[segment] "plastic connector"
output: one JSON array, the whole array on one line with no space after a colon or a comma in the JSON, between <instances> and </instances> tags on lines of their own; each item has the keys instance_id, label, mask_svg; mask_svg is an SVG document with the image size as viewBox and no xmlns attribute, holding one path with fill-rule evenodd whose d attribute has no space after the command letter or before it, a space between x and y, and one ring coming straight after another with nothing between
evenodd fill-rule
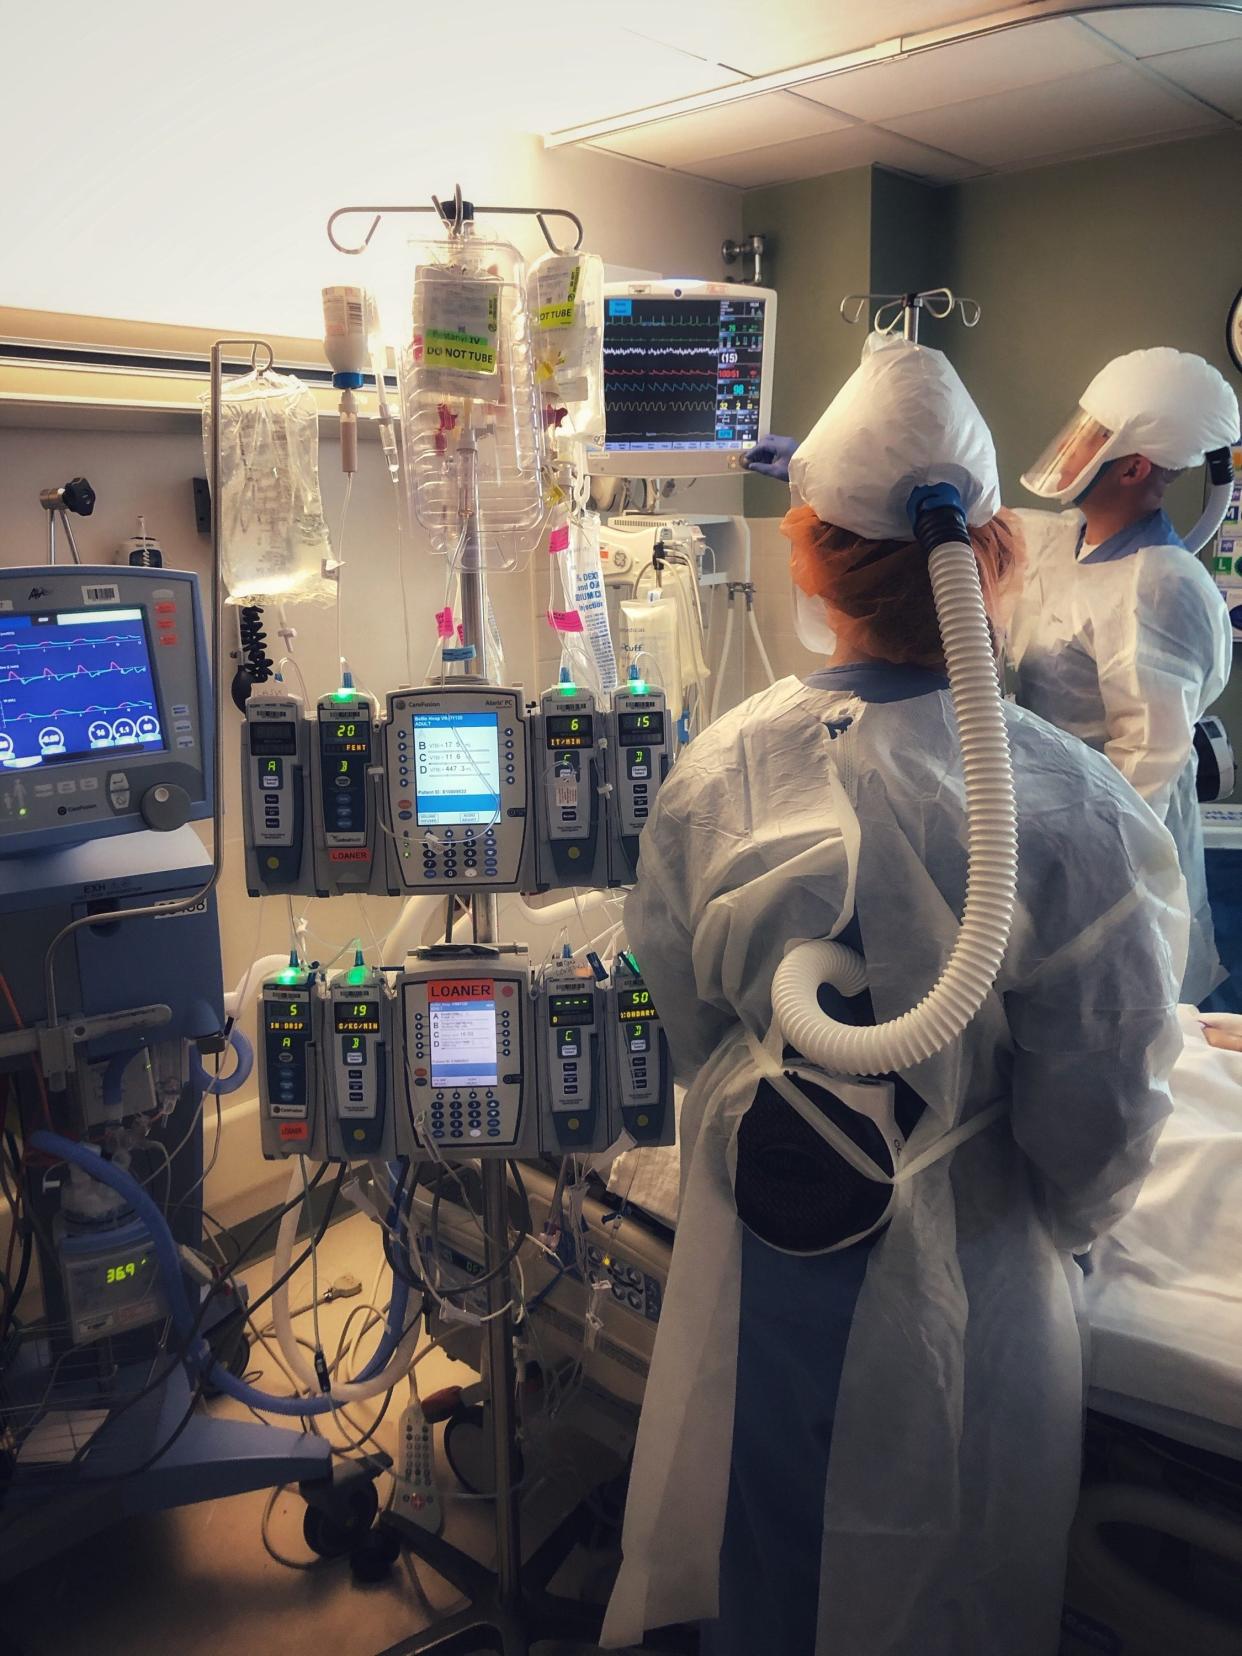
<instances>
[{"instance_id":1,"label":"plastic connector","mask_svg":"<svg viewBox=\"0 0 1242 1656\"><path fill-rule=\"evenodd\" d=\"M929 556L940 546L948 542L971 542L959 491L952 484L921 485L911 492L906 509L916 541L924 553Z\"/></svg>"}]
</instances>

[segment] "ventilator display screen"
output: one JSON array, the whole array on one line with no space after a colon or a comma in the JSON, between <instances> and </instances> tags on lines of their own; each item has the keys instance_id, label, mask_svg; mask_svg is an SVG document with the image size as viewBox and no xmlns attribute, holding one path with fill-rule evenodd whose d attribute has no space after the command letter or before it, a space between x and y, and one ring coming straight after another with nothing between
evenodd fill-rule
<instances>
[{"instance_id":1,"label":"ventilator display screen","mask_svg":"<svg viewBox=\"0 0 1242 1656\"><path fill-rule=\"evenodd\" d=\"M667 295L647 297L608 297L605 302L604 375L607 451L620 453L668 450L731 452L751 448L759 439L766 300L749 298Z\"/></svg>"},{"instance_id":2,"label":"ventilator display screen","mask_svg":"<svg viewBox=\"0 0 1242 1656\"><path fill-rule=\"evenodd\" d=\"M548 748L555 750L578 749L594 746L593 717L588 714L570 714L566 715L548 715L545 721L545 733Z\"/></svg>"},{"instance_id":3,"label":"ventilator display screen","mask_svg":"<svg viewBox=\"0 0 1242 1656\"><path fill-rule=\"evenodd\" d=\"M418 825L428 827L464 824L492 824L500 818L500 792L499 721L495 712L414 713L413 734Z\"/></svg>"},{"instance_id":4,"label":"ventilator display screen","mask_svg":"<svg viewBox=\"0 0 1242 1656\"><path fill-rule=\"evenodd\" d=\"M432 1087L441 1088L496 1086L498 1078L497 1011L493 983L484 979L429 986L428 1001Z\"/></svg>"},{"instance_id":5,"label":"ventilator display screen","mask_svg":"<svg viewBox=\"0 0 1242 1656\"><path fill-rule=\"evenodd\" d=\"M0 616L0 767L23 770L100 754L155 752L166 749L143 610L135 607Z\"/></svg>"},{"instance_id":6,"label":"ventilator display screen","mask_svg":"<svg viewBox=\"0 0 1242 1656\"><path fill-rule=\"evenodd\" d=\"M661 711L621 712L618 721L618 735L620 744L627 747L646 744L661 745L664 741L664 715Z\"/></svg>"},{"instance_id":7,"label":"ventilator display screen","mask_svg":"<svg viewBox=\"0 0 1242 1656\"><path fill-rule=\"evenodd\" d=\"M588 991L564 994L550 994L548 998L548 1011L549 1023L552 1027L593 1025L595 1019L594 996Z\"/></svg>"}]
</instances>

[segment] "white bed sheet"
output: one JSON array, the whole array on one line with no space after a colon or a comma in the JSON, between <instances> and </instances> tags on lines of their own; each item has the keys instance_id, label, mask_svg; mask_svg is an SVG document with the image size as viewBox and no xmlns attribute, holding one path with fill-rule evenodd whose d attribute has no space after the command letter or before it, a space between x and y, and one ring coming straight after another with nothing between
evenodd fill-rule
<instances>
[{"instance_id":1,"label":"white bed sheet","mask_svg":"<svg viewBox=\"0 0 1242 1656\"><path fill-rule=\"evenodd\" d=\"M1092 1332L1090 1353L1093 1402L1107 1410L1242 1458L1242 1054L1214 1049L1206 1041L1194 1007L1179 1011L1186 1043L1171 1078L1175 1107L1160 1140L1153 1168L1134 1210L1094 1251L1084 1291ZM610 1190L669 1225L675 1227L679 1192L679 1157L676 1147L629 1152L617 1158L610 1171Z\"/></svg>"}]
</instances>

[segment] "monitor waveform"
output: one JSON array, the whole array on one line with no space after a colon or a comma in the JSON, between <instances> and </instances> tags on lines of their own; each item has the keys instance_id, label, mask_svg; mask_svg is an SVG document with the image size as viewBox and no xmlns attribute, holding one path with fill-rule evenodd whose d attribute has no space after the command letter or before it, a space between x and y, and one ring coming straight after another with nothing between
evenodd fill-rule
<instances>
[{"instance_id":1,"label":"monitor waveform","mask_svg":"<svg viewBox=\"0 0 1242 1656\"><path fill-rule=\"evenodd\" d=\"M50 668L44 668L40 672L27 676L20 674L15 666L8 668L0 683L26 686L34 683L57 682L85 678L93 679L111 676L146 676L146 668L143 664L124 666L112 660L105 666L94 670L81 665L68 672L58 673Z\"/></svg>"},{"instance_id":2,"label":"monitor waveform","mask_svg":"<svg viewBox=\"0 0 1242 1656\"><path fill-rule=\"evenodd\" d=\"M140 633L76 636L72 638L48 640L24 644L13 642L0 644L0 653L43 653L56 650L78 649L89 646L104 645L118 646L144 644L144 636Z\"/></svg>"},{"instance_id":3,"label":"monitor waveform","mask_svg":"<svg viewBox=\"0 0 1242 1656\"><path fill-rule=\"evenodd\" d=\"M59 718L92 717L99 715L155 712L155 703L144 700L127 700L114 705L104 704L90 704L83 708L56 707L41 711L24 711L8 714L4 720L5 724L18 724L26 722L43 722Z\"/></svg>"}]
</instances>

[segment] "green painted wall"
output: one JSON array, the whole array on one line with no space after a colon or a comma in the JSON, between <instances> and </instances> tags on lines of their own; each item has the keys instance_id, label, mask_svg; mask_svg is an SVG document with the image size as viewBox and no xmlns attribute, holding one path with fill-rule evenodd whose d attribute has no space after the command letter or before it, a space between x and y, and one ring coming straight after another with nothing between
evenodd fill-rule
<instances>
[{"instance_id":1,"label":"green painted wall","mask_svg":"<svg viewBox=\"0 0 1242 1656\"><path fill-rule=\"evenodd\" d=\"M761 231L770 238L765 281L776 287L779 294L772 427L776 432L805 435L857 362L863 330L845 326L836 310L843 294L868 288L870 264L871 168L862 168L815 179L748 192L743 203L744 232ZM789 507L787 486L755 476L745 483L745 509L748 516L780 516Z\"/></svg>"}]
</instances>

